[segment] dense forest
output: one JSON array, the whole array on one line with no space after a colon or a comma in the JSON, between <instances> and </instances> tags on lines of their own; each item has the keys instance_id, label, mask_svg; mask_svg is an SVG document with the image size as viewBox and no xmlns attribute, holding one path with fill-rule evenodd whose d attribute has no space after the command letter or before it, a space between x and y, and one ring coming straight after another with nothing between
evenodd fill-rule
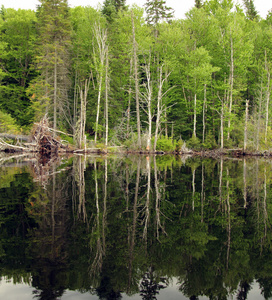
<instances>
[{"instance_id":1,"label":"dense forest","mask_svg":"<svg viewBox=\"0 0 272 300\"><path fill-rule=\"evenodd\" d=\"M68 140L79 148L86 144L123 145L131 149L170 150L186 147L196 149L232 148L237 147L257 151L270 150L272 131L270 117L272 110L270 99L271 90L272 26L272 13L268 12L266 19L260 18L254 6L253 0L244 0L243 7L235 4L232 0L208 0L204 3L196 0L195 5L186 15L184 19L173 19L174 11L162 0L147 0L143 9L137 6L128 7L124 0L105 0L101 8L81 7L70 8L67 0L41 0L36 11L1 7L0 15L0 132L29 133L35 123L45 115L49 117L52 129L62 131L74 136Z\"/></svg>"}]
</instances>

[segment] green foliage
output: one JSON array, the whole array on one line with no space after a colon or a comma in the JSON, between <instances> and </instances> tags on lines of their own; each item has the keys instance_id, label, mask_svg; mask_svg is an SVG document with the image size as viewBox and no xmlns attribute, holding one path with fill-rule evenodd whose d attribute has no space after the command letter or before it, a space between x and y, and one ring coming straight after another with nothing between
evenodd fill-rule
<instances>
[{"instance_id":1,"label":"green foliage","mask_svg":"<svg viewBox=\"0 0 272 300\"><path fill-rule=\"evenodd\" d=\"M212 150L217 148L218 146L214 137L214 136L210 130L206 135L205 138L205 140L203 144L204 149L207 149Z\"/></svg>"},{"instance_id":2,"label":"green foliage","mask_svg":"<svg viewBox=\"0 0 272 300\"><path fill-rule=\"evenodd\" d=\"M71 145L74 145L75 143L75 142L72 136L64 135L65 134L60 134L61 139L64 141L65 141Z\"/></svg>"},{"instance_id":3,"label":"green foliage","mask_svg":"<svg viewBox=\"0 0 272 300\"><path fill-rule=\"evenodd\" d=\"M246 8L246 14L249 20L256 20L258 17L258 12L257 12L255 7L254 2L253 0L243 0L245 8Z\"/></svg>"},{"instance_id":4,"label":"green foliage","mask_svg":"<svg viewBox=\"0 0 272 300\"><path fill-rule=\"evenodd\" d=\"M18 9L18 10L8 8L3 10L0 19L0 74L0 104L1 110L11 115L21 125L29 125L32 120L32 110L30 106L30 102L27 96L26 91L30 81L37 73L31 68L35 47L36 38L37 34L35 26L36 20L36 16L34 11Z\"/></svg>"},{"instance_id":5,"label":"green foliage","mask_svg":"<svg viewBox=\"0 0 272 300\"><path fill-rule=\"evenodd\" d=\"M71 58L70 60L69 50L71 43L71 26L67 0L58 0L54 1L48 0L40 0L40 6L38 7L37 16L38 38L35 51L35 66L39 72L38 76L31 82L31 91L35 100L33 107L36 115L48 113L53 120L53 126L56 130L57 124L71 124L71 120L67 119L67 115L71 115L69 99L68 97L71 84L69 73Z\"/></svg>"},{"instance_id":6,"label":"green foliage","mask_svg":"<svg viewBox=\"0 0 272 300\"><path fill-rule=\"evenodd\" d=\"M179 152L181 151L184 146L184 142L185 143L182 139L179 139L176 143L176 151Z\"/></svg>"},{"instance_id":7,"label":"green foliage","mask_svg":"<svg viewBox=\"0 0 272 300\"><path fill-rule=\"evenodd\" d=\"M271 126L269 126L267 132L267 138L265 138L266 136L265 130L262 130L260 133L260 150L263 151L267 151L271 152L272 150L272 130Z\"/></svg>"},{"instance_id":8,"label":"green foliage","mask_svg":"<svg viewBox=\"0 0 272 300\"><path fill-rule=\"evenodd\" d=\"M16 134L20 133L20 128L16 123L16 122L10 115L5 113L0 110L0 132L3 132Z\"/></svg>"},{"instance_id":9,"label":"green foliage","mask_svg":"<svg viewBox=\"0 0 272 300\"><path fill-rule=\"evenodd\" d=\"M200 139L193 135L187 142L187 146L189 149L196 150L201 150L201 143Z\"/></svg>"},{"instance_id":10,"label":"green foliage","mask_svg":"<svg viewBox=\"0 0 272 300\"><path fill-rule=\"evenodd\" d=\"M160 136L157 141L157 149L155 149L159 151L170 152L174 152L176 148L176 141L171 138L163 136ZM154 141L154 138L152 138L152 145Z\"/></svg>"}]
</instances>

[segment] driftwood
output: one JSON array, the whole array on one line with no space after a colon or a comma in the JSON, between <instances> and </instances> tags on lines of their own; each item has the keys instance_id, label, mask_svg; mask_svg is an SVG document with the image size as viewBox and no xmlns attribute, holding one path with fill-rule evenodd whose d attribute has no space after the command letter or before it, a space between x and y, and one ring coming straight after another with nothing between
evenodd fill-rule
<instances>
[{"instance_id":1,"label":"driftwood","mask_svg":"<svg viewBox=\"0 0 272 300\"><path fill-rule=\"evenodd\" d=\"M29 141L30 137L25 135L20 135L5 133L0 133L0 137L3 138L11 139L16 140L27 141L25 142Z\"/></svg>"}]
</instances>

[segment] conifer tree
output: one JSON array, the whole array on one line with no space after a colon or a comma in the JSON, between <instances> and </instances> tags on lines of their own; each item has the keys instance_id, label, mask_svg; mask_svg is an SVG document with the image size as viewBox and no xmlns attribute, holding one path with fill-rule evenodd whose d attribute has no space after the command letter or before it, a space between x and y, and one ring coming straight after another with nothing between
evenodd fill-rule
<instances>
[{"instance_id":1,"label":"conifer tree","mask_svg":"<svg viewBox=\"0 0 272 300\"><path fill-rule=\"evenodd\" d=\"M69 66L70 62L69 57L69 50L71 34L71 26L69 18L67 0L40 0L41 5L38 8L37 17L38 15L38 30L39 36L36 59L37 68L39 69L40 74L33 85L34 89L32 98L38 108L38 114L43 114L46 112L53 116L53 128L56 129L57 125L57 116L60 116L70 124L67 111L68 105L68 93L70 85L69 74Z\"/></svg>"},{"instance_id":2,"label":"conifer tree","mask_svg":"<svg viewBox=\"0 0 272 300\"><path fill-rule=\"evenodd\" d=\"M195 0L195 7L199 9L200 8L203 6L202 1L200 0Z\"/></svg>"},{"instance_id":3,"label":"conifer tree","mask_svg":"<svg viewBox=\"0 0 272 300\"><path fill-rule=\"evenodd\" d=\"M246 10L246 14L248 18L248 19L253 20L257 18L258 16L258 12L257 12L255 7L254 2L253 0L243 0Z\"/></svg>"},{"instance_id":4,"label":"conifer tree","mask_svg":"<svg viewBox=\"0 0 272 300\"><path fill-rule=\"evenodd\" d=\"M156 26L159 22L160 20L164 20L169 21L173 16L173 9L167 6L166 5L166 1L162 0L147 0L145 4L145 8L147 16L146 19L147 23L151 25L155 25Z\"/></svg>"},{"instance_id":5,"label":"conifer tree","mask_svg":"<svg viewBox=\"0 0 272 300\"><path fill-rule=\"evenodd\" d=\"M126 0L104 0L103 6L102 9L102 14L105 15L108 21L108 22L112 22L114 18L118 12L119 11L125 8L125 6Z\"/></svg>"}]
</instances>

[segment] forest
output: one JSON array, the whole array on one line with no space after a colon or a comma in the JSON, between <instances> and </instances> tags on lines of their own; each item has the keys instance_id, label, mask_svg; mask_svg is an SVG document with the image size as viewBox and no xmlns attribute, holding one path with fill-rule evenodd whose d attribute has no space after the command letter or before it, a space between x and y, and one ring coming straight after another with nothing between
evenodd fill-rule
<instances>
[{"instance_id":1,"label":"forest","mask_svg":"<svg viewBox=\"0 0 272 300\"><path fill-rule=\"evenodd\" d=\"M272 110L270 99L271 89L272 27L272 11L268 12L266 19L262 19L256 10L253 0L244 0L242 7L231 0L196 0L195 5L186 15L185 19L174 19L174 12L164 0L147 0L143 9L135 5L128 7L125 0L106 0L98 10L90 6L70 8L67 0L40 0L36 11L1 7L0 13L0 133L31 134L34 124L47 115L52 130L68 134L60 137L79 148L121 146L133 150L154 151L158 150L169 151L179 150L183 148L196 150L207 149L239 148L257 152L270 151L272 144L272 131L270 117Z\"/></svg>"}]
</instances>

